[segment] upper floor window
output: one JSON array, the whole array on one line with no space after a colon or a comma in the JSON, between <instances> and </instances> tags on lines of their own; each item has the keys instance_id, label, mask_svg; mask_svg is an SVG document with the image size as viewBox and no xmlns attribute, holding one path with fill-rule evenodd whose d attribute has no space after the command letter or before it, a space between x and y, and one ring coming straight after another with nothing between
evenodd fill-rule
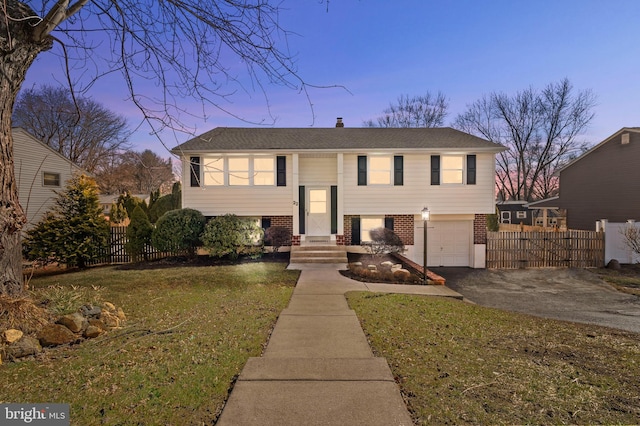
<instances>
[{"instance_id":1,"label":"upper floor window","mask_svg":"<svg viewBox=\"0 0 640 426\"><path fill-rule=\"evenodd\" d=\"M249 157L229 157L228 160L228 166L229 184L230 186L239 185L249 185L250 183L249 179L250 175L249 164Z\"/></svg>"},{"instance_id":2,"label":"upper floor window","mask_svg":"<svg viewBox=\"0 0 640 426\"><path fill-rule=\"evenodd\" d=\"M60 186L60 175L59 173L47 172L43 172L43 186L47 186L58 187Z\"/></svg>"},{"instance_id":3,"label":"upper floor window","mask_svg":"<svg viewBox=\"0 0 640 426\"><path fill-rule=\"evenodd\" d=\"M274 157L255 157L253 160L253 181L254 185L274 185L275 181L275 174Z\"/></svg>"},{"instance_id":4,"label":"upper floor window","mask_svg":"<svg viewBox=\"0 0 640 426\"><path fill-rule=\"evenodd\" d=\"M387 156L370 156L369 159L369 164L370 168L369 175L369 184L377 185L387 185L391 184L391 176L392 170L391 161L391 157Z\"/></svg>"},{"instance_id":5,"label":"upper floor window","mask_svg":"<svg viewBox=\"0 0 640 426\"><path fill-rule=\"evenodd\" d=\"M220 157L205 157L203 163L203 177L205 186L215 186L224 185L224 158Z\"/></svg>"},{"instance_id":6,"label":"upper floor window","mask_svg":"<svg viewBox=\"0 0 640 426\"><path fill-rule=\"evenodd\" d=\"M441 167L442 171L442 184L463 184L464 157L460 155L461 156L442 156L442 163Z\"/></svg>"}]
</instances>

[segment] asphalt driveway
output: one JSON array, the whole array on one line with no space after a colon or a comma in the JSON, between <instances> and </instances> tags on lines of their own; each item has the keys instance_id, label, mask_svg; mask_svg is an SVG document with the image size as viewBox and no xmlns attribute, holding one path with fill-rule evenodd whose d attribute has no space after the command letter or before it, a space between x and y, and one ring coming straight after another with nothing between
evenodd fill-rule
<instances>
[{"instance_id":1,"label":"asphalt driveway","mask_svg":"<svg viewBox=\"0 0 640 426\"><path fill-rule=\"evenodd\" d=\"M619 292L591 272L579 269L538 269L516 270L477 270L466 268L433 268L433 271L446 278L448 287L463 295L465 299L480 305L529 314L542 317L599 325L640 333L640 297Z\"/></svg>"}]
</instances>

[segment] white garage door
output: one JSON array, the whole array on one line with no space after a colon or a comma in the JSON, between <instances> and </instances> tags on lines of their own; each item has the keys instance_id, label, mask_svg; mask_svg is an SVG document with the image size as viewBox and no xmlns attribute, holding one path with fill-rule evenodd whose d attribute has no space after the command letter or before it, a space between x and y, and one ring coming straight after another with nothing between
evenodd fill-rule
<instances>
[{"instance_id":1,"label":"white garage door","mask_svg":"<svg viewBox=\"0 0 640 426\"><path fill-rule=\"evenodd\" d=\"M428 244L428 265L432 267L443 266L471 266L471 253L473 229L473 221L430 221L428 224L428 234L427 238ZM423 221L416 221L415 245L416 251L420 253L420 259L422 259L423 253Z\"/></svg>"}]
</instances>

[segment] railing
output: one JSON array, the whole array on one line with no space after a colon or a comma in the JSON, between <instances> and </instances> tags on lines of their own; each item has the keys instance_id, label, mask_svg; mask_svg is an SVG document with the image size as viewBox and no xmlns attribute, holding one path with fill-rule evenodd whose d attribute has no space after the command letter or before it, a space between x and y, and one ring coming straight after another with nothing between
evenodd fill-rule
<instances>
[{"instance_id":1,"label":"railing","mask_svg":"<svg viewBox=\"0 0 640 426\"><path fill-rule=\"evenodd\" d=\"M604 266L604 233L591 231L570 230L554 232L487 232L487 268L505 269L557 267L570 267L583 268Z\"/></svg>"}]
</instances>

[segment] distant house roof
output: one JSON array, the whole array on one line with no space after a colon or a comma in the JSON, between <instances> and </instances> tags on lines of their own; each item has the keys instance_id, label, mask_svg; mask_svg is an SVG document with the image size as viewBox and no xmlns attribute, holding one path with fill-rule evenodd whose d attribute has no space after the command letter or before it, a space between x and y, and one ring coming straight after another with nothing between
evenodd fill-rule
<instances>
[{"instance_id":1,"label":"distant house roof","mask_svg":"<svg viewBox=\"0 0 640 426\"><path fill-rule=\"evenodd\" d=\"M506 149L502 145L450 128L235 128L219 127L194 138L174 148L172 152L176 154L192 152L219 151L217 152L241 151L347 151L394 150L448 150L501 152Z\"/></svg>"},{"instance_id":2,"label":"distant house roof","mask_svg":"<svg viewBox=\"0 0 640 426\"><path fill-rule=\"evenodd\" d=\"M558 208L558 204L559 196L555 196L549 198L528 203L527 207L534 209L542 209L547 208L556 209Z\"/></svg>"},{"instance_id":3,"label":"distant house roof","mask_svg":"<svg viewBox=\"0 0 640 426\"><path fill-rule=\"evenodd\" d=\"M623 133L628 132L640 133L640 127L624 127L619 130L598 144L594 146L585 152L581 155L571 161L554 173L558 175L564 170L582 159L595 151L600 147L615 138L619 135Z\"/></svg>"}]
</instances>

